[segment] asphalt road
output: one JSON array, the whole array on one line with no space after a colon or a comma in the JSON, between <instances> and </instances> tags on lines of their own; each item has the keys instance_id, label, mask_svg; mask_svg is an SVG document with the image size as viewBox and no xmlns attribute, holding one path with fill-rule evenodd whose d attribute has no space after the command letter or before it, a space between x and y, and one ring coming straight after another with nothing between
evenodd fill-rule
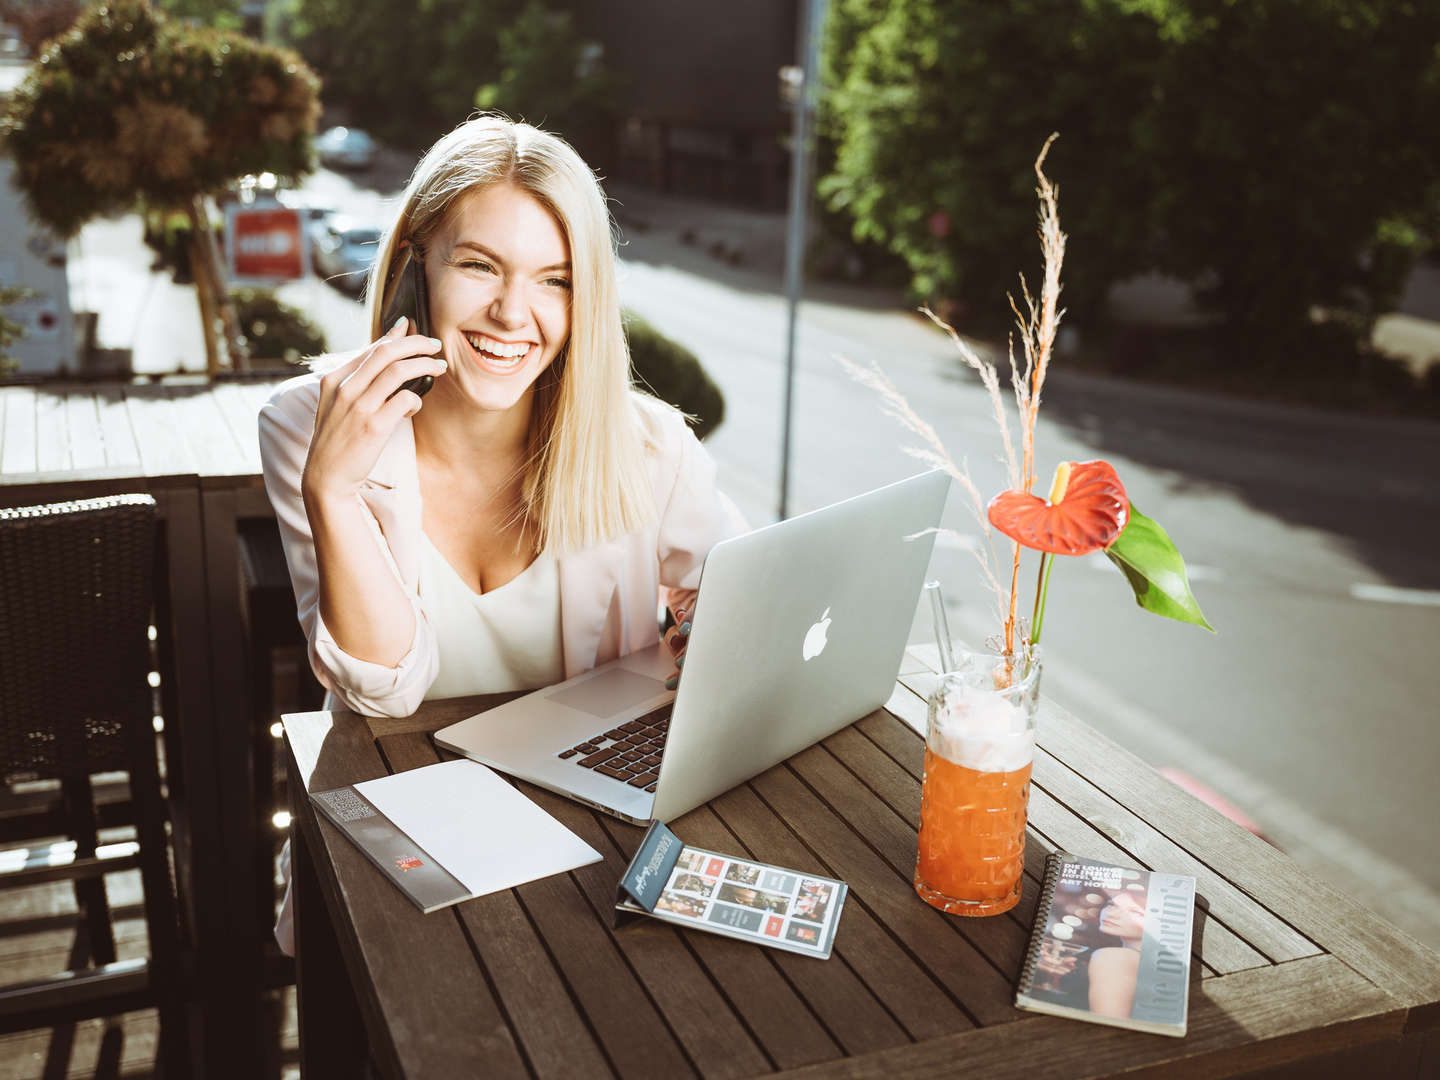
<instances>
[{"instance_id":1,"label":"asphalt road","mask_svg":"<svg viewBox=\"0 0 1440 1080\"><path fill-rule=\"evenodd\" d=\"M1181 768L1237 804L1300 863L1440 948L1440 824L1431 793L1440 744L1429 680L1440 645L1440 493L1435 484L1440 426L1256 404L1067 374L1059 361L1048 384L1038 435L1039 486L1046 487L1055 462L1102 457L1116 466L1135 504L1164 525L1188 560L1195 592L1218 635L1141 613L1119 574L1100 557L1062 561L1053 574L1046 624L1046 693L1149 762ZM632 196L625 199L622 287L626 304L695 351L725 393L728 418L709 441L723 484L755 524L775 519L778 504L785 309L774 259L783 229L778 218ZM986 396L939 332L889 294L831 285L812 289L801 313L789 511L806 511L919 470L901 447L915 442L834 359L836 354L881 365L958 460L965 459L986 498L1005 486L996 426ZM137 368L199 336L188 291L143 280L121 222L83 238L75 270L94 292L130 264L134 276L111 338L133 321ZM958 488L952 493L931 573L944 582L957 635L978 642L999 627L975 560L982 530ZM357 303L330 285L313 279L280 290L320 322L337 350L365 341ZM323 171L308 185L348 213L382 216L388 201L363 183ZM713 244L748 252L746 267L729 266L708 253ZM912 640L931 638L922 611Z\"/></svg>"}]
</instances>

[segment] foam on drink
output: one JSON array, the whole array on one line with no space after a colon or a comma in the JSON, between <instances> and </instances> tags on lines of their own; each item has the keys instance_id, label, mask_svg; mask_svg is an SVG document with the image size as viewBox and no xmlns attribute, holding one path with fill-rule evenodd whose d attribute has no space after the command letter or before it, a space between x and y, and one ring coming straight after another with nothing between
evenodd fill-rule
<instances>
[{"instance_id":1,"label":"foam on drink","mask_svg":"<svg viewBox=\"0 0 1440 1080\"><path fill-rule=\"evenodd\" d=\"M962 687L952 678L942 699L935 707L931 721L933 728L928 740L929 748L950 762L983 772L1007 772L1021 769L1033 760L1034 736L1027 719L1025 706L983 689L966 676Z\"/></svg>"}]
</instances>

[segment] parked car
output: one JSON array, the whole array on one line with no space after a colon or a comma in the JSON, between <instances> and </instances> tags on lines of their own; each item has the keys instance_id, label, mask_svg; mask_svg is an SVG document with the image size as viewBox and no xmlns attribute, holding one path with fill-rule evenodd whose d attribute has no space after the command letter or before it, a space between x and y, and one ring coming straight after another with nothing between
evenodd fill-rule
<instances>
[{"instance_id":1,"label":"parked car","mask_svg":"<svg viewBox=\"0 0 1440 1080\"><path fill-rule=\"evenodd\" d=\"M366 170L374 164L376 145L372 137L361 129L339 126L328 129L317 138L315 144L321 163L343 169Z\"/></svg>"},{"instance_id":2,"label":"parked car","mask_svg":"<svg viewBox=\"0 0 1440 1080\"><path fill-rule=\"evenodd\" d=\"M363 289L366 276L377 255L381 236L380 228L338 215L328 218L319 229L312 251L312 259L316 272L344 291L357 294Z\"/></svg>"}]
</instances>

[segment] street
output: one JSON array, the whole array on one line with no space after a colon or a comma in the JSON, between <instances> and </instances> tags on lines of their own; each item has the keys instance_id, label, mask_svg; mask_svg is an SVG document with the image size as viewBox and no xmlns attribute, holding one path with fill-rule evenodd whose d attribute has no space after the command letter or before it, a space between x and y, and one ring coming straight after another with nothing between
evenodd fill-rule
<instances>
[{"instance_id":1,"label":"street","mask_svg":"<svg viewBox=\"0 0 1440 1080\"><path fill-rule=\"evenodd\" d=\"M1440 822L1430 793L1440 742L1424 677L1440 646L1440 494L1434 482L1440 427L1422 422L1344 415L1068 374L1061 359L1053 368L1039 422L1036 489L1045 491L1056 462L1103 457L1116 467L1135 505L1163 524L1189 563L1194 591L1218 635L1138 611L1121 575L1100 556L1060 561L1053 574L1045 628L1045 694L1152 764L1178 767L1237 804L1297 861L1433 946L1440 946ZM707 229L728 231L756 252L782 235L781 218L630 195L623 209L622 287L626 305L694 351L726 395L726 421L709 441L723 483L754 525L774 520L778 505L785 306L770 249L735 268L706 253ZM790 512L803 512L920 470L902 448L916 442L834 358L879 363L988 497L1005 487L997 429L985 394L942 334L890 296L854 287L825 285L810 289L799 329ZM122 219L91 226L71 255L75 305L101 311L100 343L135 348L136 370L204 369L193 291L144 274L149 258ZM944 583L956 635L976 644L1000 628L974 559L983 532L958 486L952 492L931 572ZM357 302L314 278L278 290L323 326L334 350L363 344L366 329ZM376 219L384 200L348 178L322 171L308 186L345 211ZM912 641L931 641L927 613L920 611ZM1019 251L1015 267L996 268L1005 281L1035 258ZM1032 596L1033 563L1027 563L1021 595ZM125 294L98 308L107 288ZM700 243L681 240L694 227Z\"/></svg>"}]
</instances>

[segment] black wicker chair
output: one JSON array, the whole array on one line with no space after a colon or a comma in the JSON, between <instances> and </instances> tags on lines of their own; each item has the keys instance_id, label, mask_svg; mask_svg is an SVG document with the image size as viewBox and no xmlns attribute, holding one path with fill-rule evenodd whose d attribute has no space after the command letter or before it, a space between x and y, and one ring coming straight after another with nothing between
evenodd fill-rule
<instances>
[{"instance_id":1,"label":"black wicker chair","mask_svg":"<svg viewBox=\"0 0 1440 1080\"><path fill-rule=\"evenodd\" d=\"M60 780L74 845L52 845L24 868L0 874L0 888L72 877L88 933L91 966L38 981L0 987L0 1031L21 1030L155 1006L161 1015L161 1061L167 1076L188 1075L189 1039L185 1020L179 911L171 875L154 729L149 638L156 525L154 500L145 495L121 495L83 501L0 510L0 781ZM117 962L102 875L137 866L142 878L150 954L147 959ZM91 784L92 773L127 771L138 845L113 845L98 852Z\"/></svg>"}]
</instances>

